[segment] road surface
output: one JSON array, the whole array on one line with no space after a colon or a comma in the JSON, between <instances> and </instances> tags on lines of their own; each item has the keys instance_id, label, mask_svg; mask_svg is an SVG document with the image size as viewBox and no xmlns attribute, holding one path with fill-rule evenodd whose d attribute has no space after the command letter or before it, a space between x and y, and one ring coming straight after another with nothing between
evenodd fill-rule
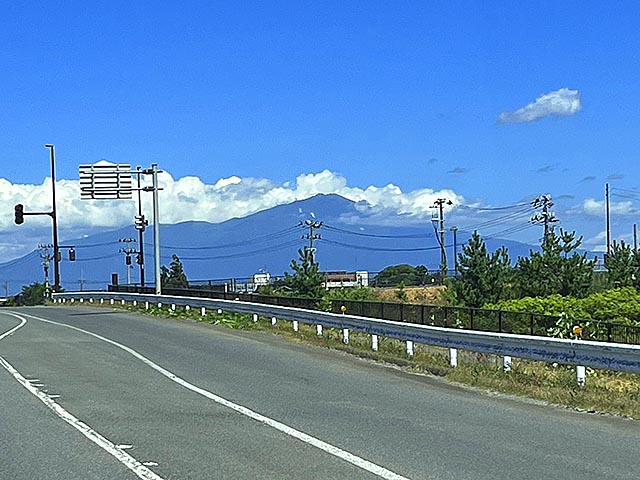
<instances>
[{"instance_id":1,"label":"road surface","mask_svg":"<svg viewBox=\"0 0 640 480\"><path fill-rule=\"evenodd\" d=\"M0 309L0 478L27 479L309 479L635 479L639 478L640 422L612 417L586 414L487 394L449 385L438 379L413 375L337 352L293 342L266 332L242 332L195 322L154 318L108 308L78 306Z\"/></svg>"}]
</instances>

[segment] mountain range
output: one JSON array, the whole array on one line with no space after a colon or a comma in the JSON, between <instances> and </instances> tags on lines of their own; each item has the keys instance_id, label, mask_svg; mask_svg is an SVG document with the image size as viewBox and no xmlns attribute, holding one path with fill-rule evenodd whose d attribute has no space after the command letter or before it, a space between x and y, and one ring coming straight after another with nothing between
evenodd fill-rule
<instances>
[{"instance_id":1,"label":"mountain range","mask_svg":"<svg viewBox=\"0 0 640 480\"><path fill-rule=\"evenodd\" d=\"M316 252L315 257L323 271L357 271L377 272L388 266L404 263L427 266L430 271L438 271L441 260L441 250L434 226L431 222L420 223L397 214L381 215L364 202L354 202L334 194L321 195L264 210L242 218L235 218L220 223L196 222L192 221L175 224L160 224L161 264L169 266L173 254L179 256L189 281L197 283L213 280L243 279L259 272L268 272L273 276L280 276L289 269L290 261L298 258L298 250L312 242ZM68 261L68 249L63 249L60 267L62 287L69 291L106 289L114 273L118 274L120 283L127 283L127 272L125 248L138 250L138 242L121 242L125 239L139 238L133 225L109 231L65 240L60 244L74 247L76 260ZM0 280L11 295L19 292L22 285L44 281L43 262L40 251L35 250L25 256L0 265ZM508 240L488 238L486 244L490 253L503 245L508 248L511 259L515 261L518 256L527 256L534 246ZM147 285L153 284L153 230L150 226L143 235ZM447 231L445 244L449 268L453 272L454 245L451 231ZM131 283L139 284L139 269L132 254L132 265L129 269ZM470 237L470 232L457 231L457 253ZM48 279L53 282L53 264Z\"/></svg>"}]
</instances>

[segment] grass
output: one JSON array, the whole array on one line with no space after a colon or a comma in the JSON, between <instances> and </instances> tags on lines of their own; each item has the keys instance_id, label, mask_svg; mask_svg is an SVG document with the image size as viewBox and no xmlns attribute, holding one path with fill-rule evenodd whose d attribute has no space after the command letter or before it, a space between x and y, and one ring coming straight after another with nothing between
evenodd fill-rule
<instances>
[{"instance_id":1,"label":"grass","mask_svg":"<svg viewBox=\"0 0 640 480\"><path fill-rule=\"evenodd\" d=\"M513 358L511 372L505 373L502 366L502 357L463 351L458 351L458 367L450 367L447 349L418 344L414 345L414 355L410 357L406 351L406 342L389 338L379 338L378 351L372 351L371 338L368 334L351 331L348 345L343 343L342 331L338 329L324 328L322 337L317 335L315 325L299 324L299 332L293 332L292 322L278 319L276 326L271 326L271 318L261 317L254 323L252 315L227 312L220 313L208 311L203 317L199 309L188 310L177 306L175 311L165 305L160 309L152 305L146 311L144 305L128 306L115 305L138 313L180 319L190 319L235 329L270 331L294 340L322 347L339 350L375 361L397 365L410 372L433 375L444 378L448 381L495 392L529 398L584 411L611 414L640 419L640 375L612 371L587 369L586 385L582 388L577 385L575 367Z\"/></svg>"}]
</instances>

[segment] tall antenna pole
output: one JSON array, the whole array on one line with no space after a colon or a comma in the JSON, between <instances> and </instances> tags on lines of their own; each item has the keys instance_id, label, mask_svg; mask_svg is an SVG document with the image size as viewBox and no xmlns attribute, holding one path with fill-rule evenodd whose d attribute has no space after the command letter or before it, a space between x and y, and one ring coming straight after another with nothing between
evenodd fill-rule
<instances>
[{"instance_id":1,"label":"tall antenna pole","mask_svg":"<svg viewBox=\"0 0 640 480\"><path fill-rule=\"evenodd\" d=\"M609 185L607 182L605 185L605 195L606 217L606 248L607 256L609 256L611 252L611 245L610 222L610 206L609 189Z\"/></svg>"},{"instance_id":2,"label":"tall antenna pole","mask_svg":"<svg viewBox=\"0 0 640 480\"><path fill-rule=\"evenodd\" d=\"M160 237L159 203L158 200L158 164L153 163L151 167L153 192L153 206L154 228L153 232L154 240L154 256L155 278L155 291L156 295L161 295L161 280Z\"/></svg>"}]
</instances>

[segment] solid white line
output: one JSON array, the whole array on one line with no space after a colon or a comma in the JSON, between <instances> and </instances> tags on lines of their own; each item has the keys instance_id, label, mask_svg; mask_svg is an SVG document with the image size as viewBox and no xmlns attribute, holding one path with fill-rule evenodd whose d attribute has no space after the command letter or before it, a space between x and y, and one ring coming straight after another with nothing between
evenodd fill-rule
<instances>
[{"instance_id":1,"label":"solid white line","mask_svg":"<svg viewBox=\"0 0 640 480\"><path fill-rule=\"evenodd\" d=\"M84 435L87 438L113 456L121 463L129 469L140 478L144 480L164 480L141 463L132 457L80 420L67 411L49 396L36 388L9 363L0 355L0 365L6 369L20 384L41 401L60 418ZM27 323L26 319L10 311L9 314L22 320L22 323L10 331L0 335L0 340L17 330Z\"/></svg>"},{"instance_id":2,"label":"solid white line","mask_svg":"<svg viewBox=\"0 0 640 480\"><path fill-rule=\"evenodd\" d=\"M21 328L27 323L26 319L11 313L8 314L12 316L21 320L21 323L15 327L2 334L0 334L0 340L1 340L11 335L16 331ZM34 379L31 381L38 381L38 379Z\"/></svg>"},{"instance_id":3,"label":"solid white line","mask_svg":"<svg viewBox=\"0 0 640 480\"><path fill-rule=\"evenodd\" d=\"M25 314L28 318L64 327L86 334L110 344L127 352L164 376L178 384L202 396L288 435L378 476L386 480L409 480L408 478L395 473L383 467L364 459L275 420L258 413L248 408L225 399L211 392L190 383L158 365L133 349L117 342L92 332L73 326Z\"/></svg>"}]
</instances>

